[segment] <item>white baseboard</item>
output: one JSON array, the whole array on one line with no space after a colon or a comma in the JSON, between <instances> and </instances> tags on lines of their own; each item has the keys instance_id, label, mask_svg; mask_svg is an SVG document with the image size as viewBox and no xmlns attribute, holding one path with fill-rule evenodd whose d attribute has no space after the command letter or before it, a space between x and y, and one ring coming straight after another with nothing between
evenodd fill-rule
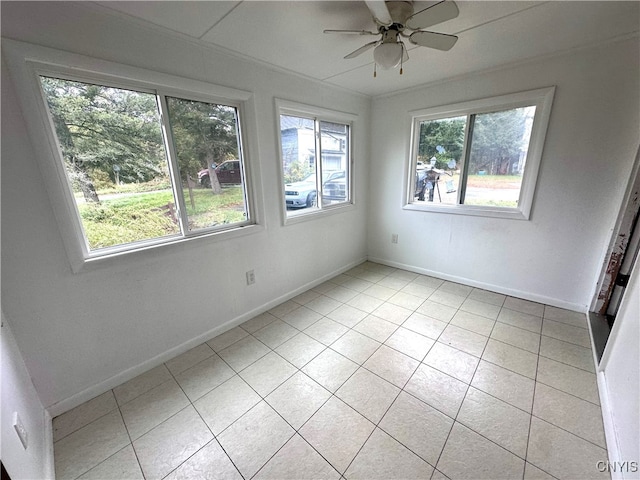
<instances>
[{"instance_id":1,"label":"white baseboard","mask_svg":"<svg viewBox=\"0 0 640 480\"><path fill-rule=\"evenodd\" d=\"M340 268L260 306L242 314L214 328L171 349L81 391L65 399L46 407L49 415L53 418L72 409L81 404L96 397L137 376L191 349L260 314L265 312L286 301L366 261L366 256Z\"/></svg>"},{"instance_id":2,"label":"white baseboard","mask_svg":"<svg viewBox=\"0 0 640 480\"><path fill-rule=\"evenodd\" d=\"M607 383L605 375L600 369L597 373L597 383L601 408L608 459L611 465L615 465L622 461L618 444L617 437L615 433L615 426L612 412L609 407ZM610 471L612 480L621 480L625 477L620 470Z\"/></svg>"},{"instance_id":3,"label":"white baseboard","mask_svg":"<svg viewBox=\"0 0 640 480\"><path fill-rule=\"evenodd\" d=\"M478 288L510 296L569 310L580 312L586 314L588 306L564 301L556 298L533 294L532 293L490 284L462 277L451 275L445 273L422 268L393 261L386 259L374 257L368 257L369 261L406 270L412 272L435 277L440 279L459 283Z\"/></svg>"}]
</instances>

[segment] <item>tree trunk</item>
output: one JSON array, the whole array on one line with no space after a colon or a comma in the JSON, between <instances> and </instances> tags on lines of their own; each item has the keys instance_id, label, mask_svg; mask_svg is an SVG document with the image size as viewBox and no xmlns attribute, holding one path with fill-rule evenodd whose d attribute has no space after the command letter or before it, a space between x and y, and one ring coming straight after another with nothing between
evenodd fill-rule
<instances>
[{"instance_id":1,"label":"tree trunk","mask_svg":"<svg viewBox=\"0 0 640 480\"><path fill-rule=\"evenodd\" d=\"M210 183L213 194L222 194L222 189L217 176L215 169L212 167L213 163L213 158L208 156L207 161L207 166L209 174Z\"/></svg>"},{"instance_id":2,"label":"tree trunk","mask_svg":"<svg viewBox=\"0 0 640 480\"><path fill-rule=\"evenodd\" d=\"M63 149L63 156L67 160L70 167L69 173L72 181L77 182L82 192L86 202L100 203L100 201L94 185L82 161L77 161L75 153L75 147L72 134L64 120L60 115L54 113L54 121L58 137Z\"/></svg>"},{"instance_id":3,"label":"tree trunk","mask_svg":"<svg viewBox=\"0 0 640 480\"><path fill-rule=\"evenodd\" d=\"M100 201L94 185L92 181L87 172L82 165L75 162L72 163L73 173L75 179L78 183L83 194L85 201L95 203L100 203Z\"/></svg>"}]
</instances>

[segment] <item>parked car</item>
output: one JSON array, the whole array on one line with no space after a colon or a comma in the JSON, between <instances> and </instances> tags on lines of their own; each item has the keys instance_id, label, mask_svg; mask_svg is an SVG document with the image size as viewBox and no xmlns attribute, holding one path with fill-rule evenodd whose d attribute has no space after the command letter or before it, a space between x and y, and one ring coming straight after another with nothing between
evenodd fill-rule
<instances>
[{"instance_id":1,"label":"parked car","mask_svg":"<svg viewBox=\"0 0 640 480\"><path fill-rule=\"evenodd\" d=\"M285 198L287 209L300 208L305 208L317 205L317 194L316 175L312 174L300 181L291 183L285 185ZM323 173L323 190L328 183L340 178L345 178L345 171L327 171Z\"/></svg>"},{"instance_id":2,"label":"parked car","mask_svg":"<svg viewBox=\"0 0 640 480\"><path fill-rule=\"evenodd\" d=\"M323 201L326 203L335 203L344 202L347 198L347 190L346 175L342 174L327 181L323 185Z\"/></svg>"},{"instance_id":3,"label":"parked car","mask_svg":"<svg viewBox=\"0 0 640 480\"><path fill-rule=\"evenodd\" d=\"M218 180L220 184L242 184L242 177L240 164L240 160L228 160L214 167ZM205 169L198 172L198 178L200 185L206 188L211 188L211 181L209 177L209 169Z\"/></svg>"}]
</instances>

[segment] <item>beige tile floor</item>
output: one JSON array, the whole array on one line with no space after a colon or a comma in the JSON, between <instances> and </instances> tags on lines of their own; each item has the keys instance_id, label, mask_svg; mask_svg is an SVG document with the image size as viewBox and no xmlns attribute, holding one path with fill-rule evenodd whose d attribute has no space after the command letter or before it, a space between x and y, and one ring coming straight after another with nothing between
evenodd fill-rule
<instances>
[{"instance_id":1,"label":"beige tile floor","mask_svg":"<svg viewBox=\"0 0 640 480\"><path fill-rule=\"evenodd\" d=\"M317 478L346 479L497 479L602 478L595 463L608 457L585 315L366 262L54 419L55 462L57 479L139 479L296 479Z\"/></svg>"}]
</instances>

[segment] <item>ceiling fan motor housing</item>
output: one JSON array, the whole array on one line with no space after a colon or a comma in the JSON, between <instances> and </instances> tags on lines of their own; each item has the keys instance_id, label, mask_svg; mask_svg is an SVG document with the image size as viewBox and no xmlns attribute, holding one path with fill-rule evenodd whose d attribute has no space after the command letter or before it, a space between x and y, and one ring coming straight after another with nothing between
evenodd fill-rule
<instances>
[{"instance_id":1,"label":"ceiling fan motor housing","mask_svg":"<svg viewBox=\"0 0 640 480\"><path fill-rule=\"evenodd\" d=\"M408 18L413 14L413 7L412 2L408 1L387 1L386 4L390 15L394 23L400 26L404 27Z\"/></svg>"},{"instance_id":2,"label":"ceiling fan motor housing","mask_svg":"<svg viewBox=\"0 0 640 480\"><path fill-rule=\"evenodd\" d=\"M389 43L398 43L398 39L399 31L395 25L388 27L381 27L382 41L380 42L384 44Z\"/></svg>"}]
</instances>

